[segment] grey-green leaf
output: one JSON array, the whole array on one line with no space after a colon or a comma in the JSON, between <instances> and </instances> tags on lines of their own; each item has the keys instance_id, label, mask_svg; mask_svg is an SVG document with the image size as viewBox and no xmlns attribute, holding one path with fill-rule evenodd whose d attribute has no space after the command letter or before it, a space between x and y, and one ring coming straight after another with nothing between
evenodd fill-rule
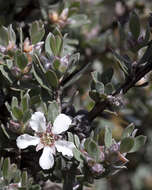
<instances>
[{"instance_id":1,"label":"grey-green leaf","mask_svg":"<svg viewBox=\"0 0 152 190\"><path fill-rule=\"evenodd\" d=\"M32 23L30 27L30 35L32 43L33 44L35 44L41 41L45 33L44 24L43 25L42 21L36 21Z\"/></svg>"},{"instance_id":2,"label":"grey-green leaf","mask_svg":"<svg viewBox=\"0 0 152 190\"><path fill-rule=\"evenodd\" d=\"M133 148L129 151L131 152L135 152L139 150L145 143L147 138L145 137L147 136L139 135L141 136L137 136L135 139L135 142Z\"/></svg>"},{"instance_id":3,"label":"grey-green leaf","mask_svg":"<svg viewBox=\"0 0 152 190\"><path fill-rule=\"evenodd\" d=\"M83 162L82 155L82 154L78 149L74 148L73 151L73 155L76 160L80 162Z\"/></svg>"},{"instance_id":4,"label":"grey-green leaf","mask_svg":"<svg viewBox=\"0 0 152 190\"><path fill-rule=\"evenodd\" d=\"M100 150L98 146L95 142L96 141L91 140L88 145L87 147L87 151L89 155L97 161L99 160Z\"/></svg>"},{"instance_id":5,"label":"grey-green leaf","mask_svg":"<svg viewBox=\"0 0 152 190\"><path fill-rule=\"evenodd\" d=\"M22 97L21 101L22 111L25 112L28 110L29 104L29 100L30 98L28 94L26 94Z\"/></svg>"},{"instance_id":6,"label":"grey-green leaf","mask_svg":"<svg viewBox=\"0 0 152 190\"><path fill-rule=\"evenodd\" d=\"M49 33L47 36L46 40L45 41L45 53L51 57L53 54L53 53L50 46L50 40L52 33Z\"/></svg>"},{"instance_id":7,"label":"grey-green leaf","mask_svg":"<svg viewBox=\"0 0 152 190\"><path fill-rule=\"evenodd\" d=\"M134 144L134 139L131 137L127 137L125 138L121 141L120 148L120 152L123 153L127 153L128 152L133 148Z\"/></svg>"},{"instance_id":8,"label":"grey-green leaf","mask_svg":"<svg viewBox=\"0 0 152 190\"><path fill-rule=\"evenodd\" d=\"M111 128L107 127L105 127L105 132L104 141L106 148L110 148L110 147L112 144L112 133Z\"/></svg>"},{"instance_id":9,"label":"grey-green leaf","mask_svg":"<svg viewBox=\"0 0 152 190\"><path fill-rule=\"evenodd\" d=\"M72 133L70 132L68 132L68 141L73 142L74 142L74 137Z\"/></svg>"},{"instance_id":10,"label":"grey-green leaf","mask_svg":"<svg viewBox=\"0 0 152 190\"><path fill-rule=\"evenodd\" d=\"M48 108L47 120L50 121L51 121L52 125L55 119L59 114L59 104L55 101L51 102L50 101Z\"/></svg>"},{"instance_id":11,"label":"grey-green leaf","mask_svg":"<svg viewBox=\"0 0 152 190\"><path fill-rule=\"evenodd\" d=\"M77 148L79 148L80 144L80 141L78 136L76 135L74 135L74 141Z\"/></svg>"},{"instance_id":12,"label":"grey-green leaf","mask_svg":"<svg viewBox=\"0 0 152 190\"><path fill-rule=\"evenodd\" d=\"M122 139L127 137L131 136L132 132L133 132L135 127L133 123L132 123L126 128L125 128L122 134Z\"/></svg>"}]
</instances>

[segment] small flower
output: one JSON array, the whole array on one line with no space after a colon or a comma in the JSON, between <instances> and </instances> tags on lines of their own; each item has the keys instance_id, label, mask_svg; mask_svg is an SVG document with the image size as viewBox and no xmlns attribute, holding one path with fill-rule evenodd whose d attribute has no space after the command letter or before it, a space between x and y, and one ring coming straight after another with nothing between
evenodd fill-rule
<instances>
[{"instance_id":1,"label":"small flower","mask_svg":"<svg viewBox=\"0 0 152 190\"><path fill-rule=\"evenodd\" d=\"M30 42L29 38L26 38L24 42L23 47L24 52L30 55L31 55L35 52L37 52L39 55L41 53L42 47L42 45L45 43L43 41L39 42L38 41L35 45L31 44L31 40Z\"/></svg>"},{"instance_id":2,"label":"small flower","mask_svg":"<svg viewBox=\"0 0 152 190\"><path fill-rule=\"evenodd\" d=\"M50 14L49 12L49 18L52 23L57 24L61 27L63 27L71 22L68 22L71 20L68 18L69 10L70 9L66 8L60 13L62 14L58 14L58 12L54 11L53 10Z\"/></svg>"},{"instance_id":3,"label":"small flower","mask_svg":"<svg viewBox=\"0 0 152 190\"><path fill-rule=\"evenodd\" d=\"M53 154L55 155L56 151L61 152L63 156L67 156L71 157L73 156L73 152L72 151L75 146L73 143L65 140L62 140L60 134L63 132L67 131L71 123L71 118L64 114L59 114L56 118L52 127L50 124L46 125L46 120L44 114L40 112L35 112L32 116L30 121L30 125L31 127L35 132L35 136L27 135L29 134L24 134L18 137L17 140L17 145L20 149L24 149L31 145L36 146L36 151L38 151L43 148L43 151L41 156L39 160L39 163L42 169L49 169L53 167L54 163L54 159Z\"/></svg>"}]
</instances>

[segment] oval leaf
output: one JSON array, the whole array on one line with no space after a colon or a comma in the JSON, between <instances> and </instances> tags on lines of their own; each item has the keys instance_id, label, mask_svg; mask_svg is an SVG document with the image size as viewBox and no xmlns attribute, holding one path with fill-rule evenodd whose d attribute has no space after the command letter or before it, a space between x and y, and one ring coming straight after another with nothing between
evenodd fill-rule
<instances>
[{"instance_id":1,"label":"oval leaf","mask_svg":"<svg viewBox=\"0 0 152 190\"><path fill-rule=\"evenodd\" d=\"M134 144L134 139L131 137L127 137L125 138L121 141L120 148L120 152L123 153L127 153L128 152L133 148Z\"/></svg>"}]
</instances>

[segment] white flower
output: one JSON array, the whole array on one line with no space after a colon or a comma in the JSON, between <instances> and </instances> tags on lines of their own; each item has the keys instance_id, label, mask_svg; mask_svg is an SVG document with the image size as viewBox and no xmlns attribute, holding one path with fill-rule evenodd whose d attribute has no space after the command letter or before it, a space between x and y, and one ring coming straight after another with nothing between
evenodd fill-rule
<instances>
[{"instance_id":1,"label":"white flower","mask_svg":"<svg viewBox=\"0 0 152 190\"><path fill-rule=\"evenodd\" d=\"M59 114L56 118L53 124L53 126L48 125L47 127L46 122L46 120L44 114L40 112L35 112L32 116L30 122L30 123L31 128L35 131L35 136L27 135L29 134L24 134L18 137L17 140L17 145L20 149L24 149L31 145L37 146L36 147L36 151L38 151L43 148L43 151L41 156L39 160L39 163L43 170L44 169L49 169L53 167L54 163L54 158L53 153L55 156L56 151L61 152L63 156L67 156L71 157L73 156L73 152L72 151L75 146L73 143L65 140L62 140L60 134L68 129L71 123L71 118L64 114Z\"/></svg>"}]
</instances>

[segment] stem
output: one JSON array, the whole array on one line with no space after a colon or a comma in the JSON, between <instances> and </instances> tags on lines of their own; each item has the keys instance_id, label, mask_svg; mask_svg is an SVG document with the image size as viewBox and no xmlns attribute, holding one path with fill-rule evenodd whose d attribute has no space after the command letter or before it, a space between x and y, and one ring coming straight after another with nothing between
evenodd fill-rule
<instances>
[{"instance_id":1,"label":"stem","mask_svg":"<svg viewBox=\"0 0 152 190\"><path fill-rule=\"evenodd\" d=\"M66 189L70 190L74 190L73 189L75 178L75 176L71 175L71 172L69 172L65 174L65 176L63 186L63 190L68 190Z\"/></svg>"},{"instance_id":2,"label":"stem","mask_svg":"<svg viewBox=\"0 0 152 190\"><path fill-rule=\"evenodd\" d=\"M64 175L64 177L63 190L83 190L83 185L76 182L76 168L74 165L70 170L65 172Z\"/></svg>"}]
</instances>

